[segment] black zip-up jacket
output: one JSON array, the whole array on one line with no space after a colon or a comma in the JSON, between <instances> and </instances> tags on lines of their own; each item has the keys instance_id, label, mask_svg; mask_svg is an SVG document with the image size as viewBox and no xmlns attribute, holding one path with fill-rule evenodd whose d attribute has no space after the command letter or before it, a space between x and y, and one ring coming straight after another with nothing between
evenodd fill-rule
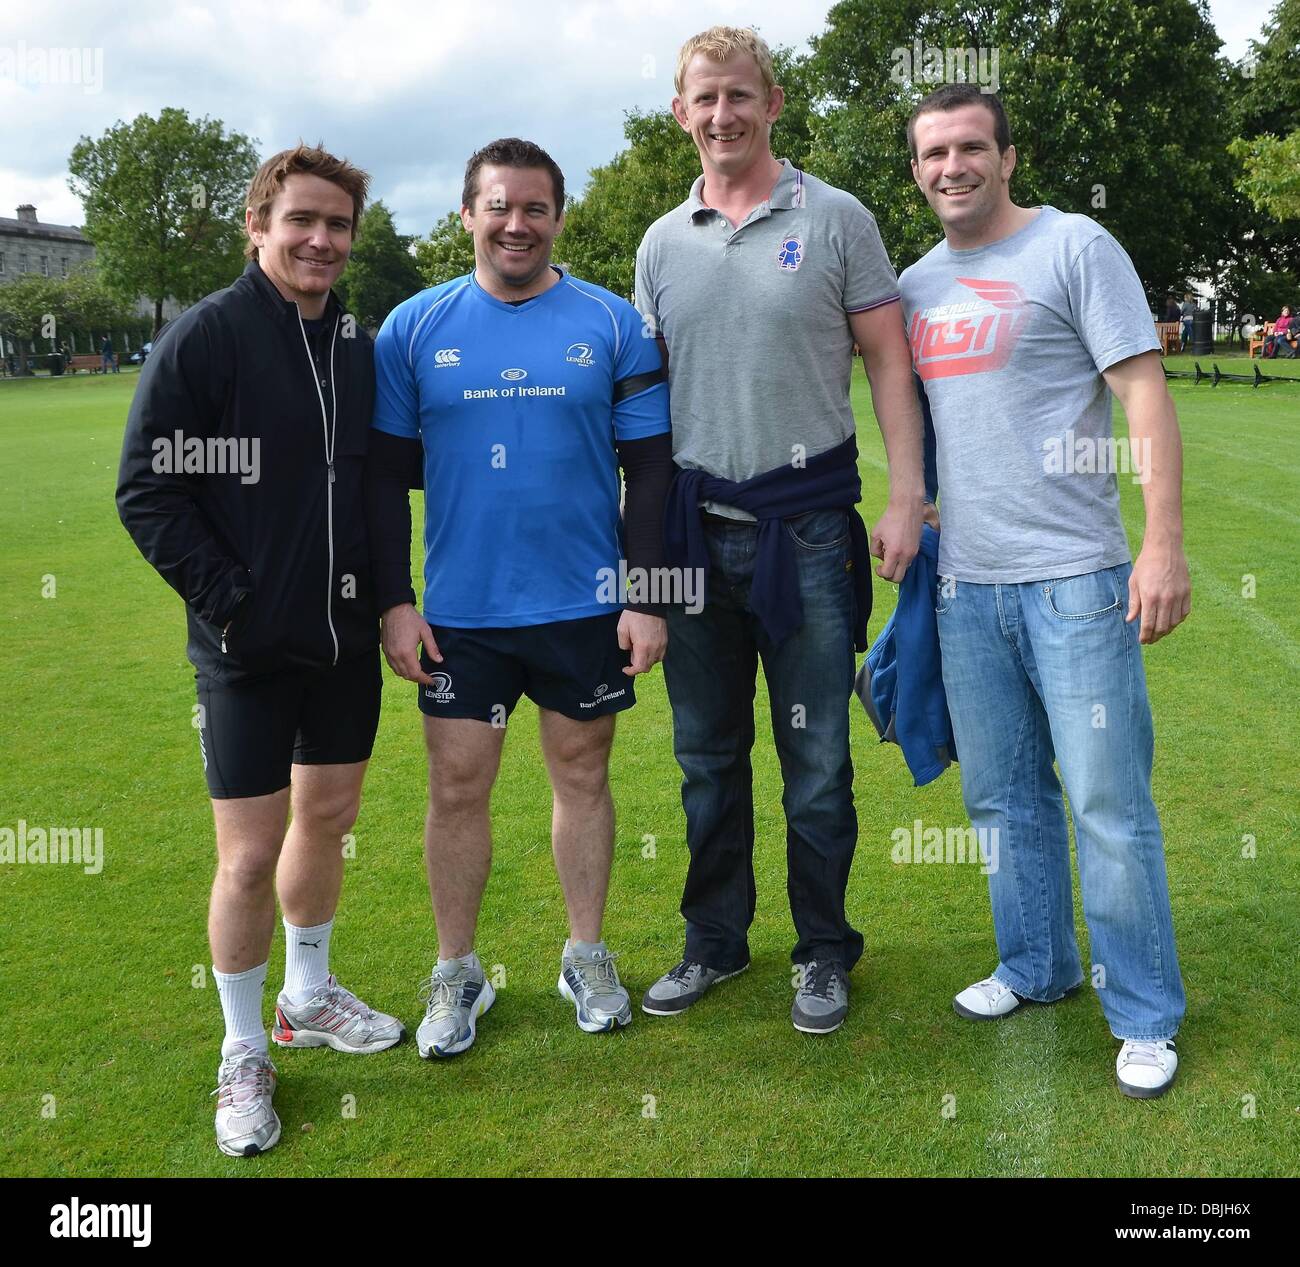
<instances>
[{"instance_id":1,"label":"black zip-up jacket","mask_svg":"<svg viewBox=\"0 0 1300 1267\"><path fill-rule=\"evenodd\" d=\"M320 335L308 337L296 304L283 299L255 261L232 286L209 296L174 320L159 335L141 374L126 426L117 491L118 515L143 555L187 603L188 657L199 671L227 683L280 670L329 667L377 646L378 628L365 526L363 480L374 393L373 344L366 332L346 318L331 294Z\"/></svg>"}]
</instances>

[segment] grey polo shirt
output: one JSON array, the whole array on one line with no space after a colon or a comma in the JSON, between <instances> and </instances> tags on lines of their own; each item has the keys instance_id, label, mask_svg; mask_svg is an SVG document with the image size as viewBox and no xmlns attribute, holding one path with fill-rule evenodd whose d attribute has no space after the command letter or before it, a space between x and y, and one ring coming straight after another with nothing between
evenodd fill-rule
<instances>
[{"instance_id":1,"label":"grey polo shirt","mask_svg":"<svg viewBox=\"0 0 1300 1267\"><path fill-rule=\"evenodd\" d=\"M846 441L856 430L849 398L853 340L847 316L898 300L898 285L873 216L855 197L798 170L782 159L783 172L770 195L737 227L700 199L705 177L698 177L686 201L650 226L637 252L635 302L650 328L664 336L668 347L674 457L677 464L740 482L800 457L807 459ZM753 519L746 511L709 503L709 508L736 518Z\"/></svg>"}]
</instances>

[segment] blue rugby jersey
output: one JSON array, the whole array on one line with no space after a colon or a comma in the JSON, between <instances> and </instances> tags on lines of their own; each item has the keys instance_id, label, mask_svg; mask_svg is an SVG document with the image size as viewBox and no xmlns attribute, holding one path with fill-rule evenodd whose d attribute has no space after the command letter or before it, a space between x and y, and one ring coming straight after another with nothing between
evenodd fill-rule
<instances>
[{"instance_id":1,"label":"blue rugby jersey","mask_svg":"<svg viewBox=\"0 0 1300 1267\"><path fill-rule=\"evenodd\" d=\"M667 383L641 380L661 370L659 347L630 303L558 270L561 279L544 293L515 306L484 292L471 274L422 292L398 306L384 323L375 343L376 399L373 427L397 436L423 441L426 519L423 613L431 623L460 627L508 627L546 623L609 613L607 568L616 571L622 553L616 440L641 439L670 431Z\"/></svg>"}]
</instances>

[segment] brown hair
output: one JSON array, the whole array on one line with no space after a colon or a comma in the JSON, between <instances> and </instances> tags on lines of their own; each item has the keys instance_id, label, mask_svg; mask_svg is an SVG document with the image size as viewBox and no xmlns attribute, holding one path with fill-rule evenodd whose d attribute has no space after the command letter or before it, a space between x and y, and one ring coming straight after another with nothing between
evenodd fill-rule
<instances>
[{"instance_id":1,"label":"brown hair","mask_svg":"<svg viewBox=\"0 0 1300 1267\"><path fill-rule=\"evenodd\" d=\"M462 205L472 209L478 194L479 172L483 166L498 166L518 169L539 168L549 173L553 187L555 206L553 216L557 219L565 210L565 184L562 171L549 154L534 143L512 137L494 140L474 153L467 162L462 189Z\"/></svg>"},{"instance_id":2,"label":"brown hair","mask_svg":"<svg viewBox=\"0 0 1300 1267\"><path fill-rule=\"evenodd\" d=\"M927 95L916 107L907 124L907 138L912 160L918 157L915 130L916 121L924 114L934 112L950 112L971 104L981 105L991 112L993 119L995 140L1000 154L1004 154L1012 144L1009 122L1003 106L996 93L986 93L977 85L963 82L944 85Z\"/></svg>"},{"instance_id":3,"label":"brown hair","mask_svg":"<svg viewBox=\"0 0 1300 1267\"><path fill-rule=\"evenodd\" d=\"M287 178L295 174L313 175L334 183L352 198L354 213L351 234L354 240L364 210L370 176L344 159L339 159L324 150L321 145L309 146L300 141L296 147L279 152L266 160L254 175L246 197L246 206L253 214L253 222L260 230L266 227L272 203L283 187ZM258 251L251 239L245 245L245 256L251 260L257 258Z\"/></svg>"},{"instance_id":4,"label":"brown hair","mask_svg":"<svg viewBox=\"0 0 1300 1267\"><path fill-rule=\"evenodd\" d=\"M711 61L722 64L738 53L752 56L758 67L766 96L769 100L776 85L770 48L753 29L716 25L686 40L679 51L675 76L675 87L678 97L682 94L686 69L695 55L702 53Z\"/></svg>"}]
</instances>

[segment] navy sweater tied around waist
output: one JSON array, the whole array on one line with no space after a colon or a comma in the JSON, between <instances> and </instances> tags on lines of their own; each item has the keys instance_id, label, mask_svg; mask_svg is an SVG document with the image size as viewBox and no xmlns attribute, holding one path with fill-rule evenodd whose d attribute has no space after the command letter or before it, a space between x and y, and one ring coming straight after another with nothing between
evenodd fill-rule
<instances>
[{"instance_id":1,"label":"navy sweater tied around waist","mask_svg":"<svg viewBox=\"0 0 1300 1267\"><path fill-rule=\"evenodd\" d=\"M668 562L674 566L701 569L707 584L710 561L700 502L715 501L747 511L758 520L756 565L750 596L751 608L775 647L803 626L803 609L799 587L795 544L782 523L787 518L818 510L842 510L848 514L851 538L851 569L854 592L854 647L859 653L867 649L866 627L871 608L870 557L867 530L855 506L862 498L855 436L807 460L805 465L786 464L738 483L695 469L679 469L670 489L665 509L665 543Z\"/></svg>"}]
</instances>

